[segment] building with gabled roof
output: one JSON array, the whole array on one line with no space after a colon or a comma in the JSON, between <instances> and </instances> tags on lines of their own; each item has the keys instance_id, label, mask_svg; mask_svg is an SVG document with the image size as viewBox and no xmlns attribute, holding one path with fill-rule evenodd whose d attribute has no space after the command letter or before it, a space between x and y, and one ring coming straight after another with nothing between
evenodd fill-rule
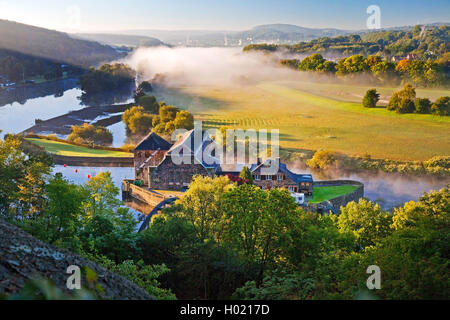
<instances>
[{"instance_id":1,"label":"building with gabled roof","mask_svg":"<svg viewBox=\"0 0 450 320\"><path fill-rule=\"evenodd\" d=\"M281 163L279 158L264 161L258 160L257 164L249 164L221 165L218 159L204 150L214 144L214 140L203 132L191 130L183 135L175 144L171 144L153 132L142 140L134 150L135 158L135 172L136 180L142 180L144 187L160 190L182 190L189 186L194 176L199 175L212 177L218 175L239 176L244 166L250 167L255 184L263 189L286 188L293 193L303 193L307 195L313 195L313 175L298 174L291 172L285 164ZM276 168L276 172L267 172L269 167ZM200 137L195 137L196 133Z\"/></svg>"}]
</instances>

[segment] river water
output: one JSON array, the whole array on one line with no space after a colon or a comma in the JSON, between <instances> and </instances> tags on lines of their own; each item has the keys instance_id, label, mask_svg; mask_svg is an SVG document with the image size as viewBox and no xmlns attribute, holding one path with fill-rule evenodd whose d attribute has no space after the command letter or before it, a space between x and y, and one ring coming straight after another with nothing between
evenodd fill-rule
<instances>
[{"instance_id":1,"label":"river water","mask_svg":"<svg viewBox=\"0 0 450 320\"><path fill-rule=\"evenodd\" d=\"M82 93L74 79L67 79L59 82L55 82L37 87L23 88L15 92L0 92L0 129L4 132L0 133L0 139L6 133L18 133L34 125L35 118L45 120L68 113L69 111L81 109L91 105L98 105L102 99L83 99ZM369 199L377 202L385 209L390 209L411 200L415 201L424 193L432 189L437 190L444 187L450 183L450 178L440 179L428 176L416 177L418 176L381 173L376 174L370 173L350 173L334 172L324 177L320 177L314 174L315 180L330 179L347 179L360 181L365 184L365 194ZM87 175L93 176L102 171L110 171L117 187L121 186L122 179L134 179L134 168L110 168L70 167L56 166L53 172L60 172L70 180L78 184L83 184L88 180ZM113 132L113 146L120 147L126 140L125 125L121 122L108 127ZM132 90L118 95L109 96L103 100L110 104L117 103L127 103L131 101ZM308 173L307 169L290 166L293 170L299 173ZM79 173L74 173L77 168Z\"/></svg>"},{"instance_id":2,"label":"river water","mask_svg":"<svg viewBox=\"0 0 450 320\"><path fill-rule=\"evenodd\" d=\"M87 98L79 88L77 79L66 79L48 83L36 85L5 91L0 91L0 131L1 129L0 138L3 138L6 133L19 133L33 126L36 119L46 120L63 115L71 111L80 110L87 107L92 106L128 103L132 102L133 88L127 88L122 92L115 94L110 93ZM126 137L125 125L122 122L108 127L113 135L113 147L120 147L125 143Z\"/></svg>"}]
</instances>

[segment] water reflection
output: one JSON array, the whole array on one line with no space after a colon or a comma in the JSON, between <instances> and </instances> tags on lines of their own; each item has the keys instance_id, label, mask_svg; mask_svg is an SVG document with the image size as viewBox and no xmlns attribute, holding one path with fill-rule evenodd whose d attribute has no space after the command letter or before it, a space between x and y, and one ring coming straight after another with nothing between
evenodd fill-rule
<instances>
[{"instance_id":1,"label":"water reflection","mask_svg":"<svg viewBox=\"0 0 450 320\"><path fill-rule=\"evenodd\" d=\"M66 178L73 183L78 185L82 185L89 181L88 174L92 177L95 176L101 172L110 172L114 184L117 188L121 189L122 180L127 179L134 179L134 168L113 168L91 167L65 167L61 165L57 165L52 169L52 174L60 173ZM137 221L143 221L142 213L148 212L152 211L146 211L142 207L142 211L135 209L130 205L130 212L132 212L134 216ZM122 194L120 193L117 198L122 200Z\"/></svg>"},{"instance_id":2,"label":"water reflection","mask_svg":"<svg viewBox=\"0 0 450 320\"><path fill-rule=\"evenodd\" d=\"M133 95L134 91L136 88L135 84L124 87L118 90L111 91L94 94L90 94L82 93L80 99L83 104L89 106L105 106L123 103L127 102Z\"/></svg>"},{"instance_id":3,"label":"water reflection","mask_svg":"<svg viewBox=\"0 0 450 320\"><path fill-rule=\"evenodd\" d=\"M33 99L50 96L54 96L55 98L62 97L65 91L78 87L78 79L74 78L70 78L72 79L67 79L38 84L30 85L22 87L13 88L9 88L6 90L0 92L0 107L9 104L17 103L21 105L25 105L29 99Z\"/></svg>"},{"instance_id":4,"label":"water reflection","mask_svg":"<svg viewBox=\"0 0 450 320\"><path fill-rule=\"evenodd\" d=\"M380 172L376 173L370 172L357 172L359 173L340 171L333 171L317 173L305 168L302 164L291 165L293 171L297 173L313 173L315 180L354 180L362 182L365 186L365 196L369 199L379 204L385 210L391 210L395 207L402 206L405 202L416 201L426 192L433 190L439 190L450 184L450 177L441 178L430 176L421 176L404 174Z\"/></svg>"},{"instance_id":5,"label":"water reflection","mask_svg":"<svg viewBox=\"0 0 450 320\"><path fill-rule=\"evenodd\" d=\"M66 79L48 83L29 86L6 91L7 90L0 91L0 128L2 131L0 138L9 133L19 133L33 126L36 119L46 120L66 114L70 112L82 109L88 106L108 105L124 103L129 103L133 101L133 86L127 87L122 90L101 94L89 97L83 94L77 84L78 79ZM121 132L116 140L118 145L123 139ZM53 132L47 132L48 135Z\"/></svg>"}]
</instances>

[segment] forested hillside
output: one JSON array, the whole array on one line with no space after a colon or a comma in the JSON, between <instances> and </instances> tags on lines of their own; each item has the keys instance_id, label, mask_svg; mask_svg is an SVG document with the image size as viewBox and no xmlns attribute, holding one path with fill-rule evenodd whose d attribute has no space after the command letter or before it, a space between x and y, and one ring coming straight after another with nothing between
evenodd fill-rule
<instances>
[{"instance_id":1,"label":"forested hillside","mask_svg":"<svg viewBox=\"0 0 450 320\"><path fill-rule=\"evenodd\" d=\"M4 58L6 54L13 57L15 53L36 58L41 58L57 62L84 67L87 67L118 58L119 54L113 48L94 42L79 39L75 39L64 33L13 22L4 20L0 20L0 49L2 49L0 58Z\"/></svg>"},{"instance_id":2,"label":"forested hillside","mask_svg":"<svg viewBox=\"0 0 450 320\"><path fill-rule=\"evenodd\" d=\"M440 26L415 26L411 31L390 31L372 32L361 35L356 34L352 35L333 37L325 37L306 42L302 42L292 45L255 44L245 47L244 51L256 50L271 51L275 51L278 49L287 49L289 52L301 54L318 53L325 53L345 56L357 54L370 55L378 54L386 56L404 56L408 54L414 54L421 58L435 58L449 51L450 29L450 25L444 25Z\"/></svg>"}]
</instances>

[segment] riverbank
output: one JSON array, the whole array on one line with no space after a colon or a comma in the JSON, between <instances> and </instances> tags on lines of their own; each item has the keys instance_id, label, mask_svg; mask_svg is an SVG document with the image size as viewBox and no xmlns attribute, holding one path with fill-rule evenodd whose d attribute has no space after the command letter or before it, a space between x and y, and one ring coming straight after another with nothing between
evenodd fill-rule
<instances>
[{"instance_id":1,"label":"riverbank","mask_svg":"<svg viewBox=\"0 0 450 320\"><path fill-rule=\"evenodd\" d=\"M118 105L98 106L89 107L79 110L70 112L64 115L45 120L36 121L35 125L21 132L24 134L37 133L48 133L48 132L61 135L67 135L71 133L71 126L80 126L87 122L88 123L96 125L112 125L121 121L122 121L121 116L117 115L117 113L123 113L129 108L133 106L133 104L116 104Z\"/></svg>"}]
</instances>

